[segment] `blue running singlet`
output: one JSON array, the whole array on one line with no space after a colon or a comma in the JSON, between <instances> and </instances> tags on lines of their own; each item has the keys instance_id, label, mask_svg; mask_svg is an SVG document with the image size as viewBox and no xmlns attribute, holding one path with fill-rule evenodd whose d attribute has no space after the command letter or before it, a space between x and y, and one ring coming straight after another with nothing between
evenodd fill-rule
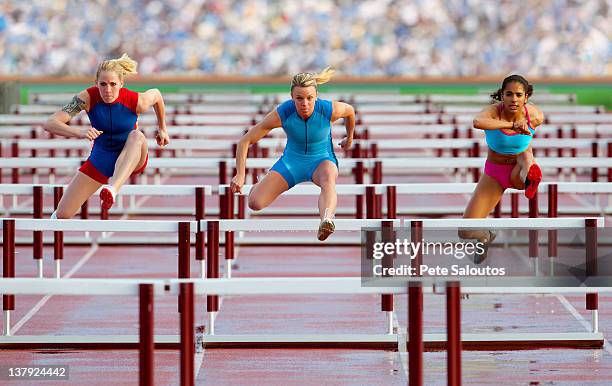
<instances>
[{"instance_id":1,"label":"blue running singlet","mask_svg":"<svg viewBox=\"0 0 612 386\"><path fill-rule=\"evenodd\" d=\"M332 102L328 100L316 99L314 110L310 117L305 120L299 116L293 100L287 100L276 108L280 117L283 129L287 136L287 142L283 154L270 170L280 173L288 184L290 188L302 182L312 181L312 176L317 167L325 160L329 160L338 166L338 162L333 149L331 130Z\"/></svg>"}]
</instances>

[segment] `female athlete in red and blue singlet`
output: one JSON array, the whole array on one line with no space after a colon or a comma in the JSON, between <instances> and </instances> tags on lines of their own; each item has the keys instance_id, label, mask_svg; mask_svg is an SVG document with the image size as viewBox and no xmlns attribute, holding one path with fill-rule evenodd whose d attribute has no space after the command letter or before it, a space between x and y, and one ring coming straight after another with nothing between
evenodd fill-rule
<instances>
[{"instance_id":1,"label":"female athlete in red and blue singlet","mask_svg":"<svg viewBox=\"0 0 612 386\"><path fill-rule=\"evenodd\" d=\"M138 115L151 107L155 109L158 123L157 142L159 146L165 146L169 141L165 121L165 106L161 93L156 89L150 89L143 93L139 93L123 88L125 75L136 73L137 63L124 54L121 58L104 61L99 65L96 75L96 85L75 95L71 102L50 117L45 126L46 130L57 135L94 141L90 156L74 177L64 193L56 211L51 217L63 219L72 217L86 200L104 184L100 193L101 205L108 210L114 203L116 194L131 174L143 172L148 160L147 142L145 136L138 128L137 123ZM92 127L84 129L77 129L66 124L82 110L86 110Z\"/></svg>"}]
</instances>

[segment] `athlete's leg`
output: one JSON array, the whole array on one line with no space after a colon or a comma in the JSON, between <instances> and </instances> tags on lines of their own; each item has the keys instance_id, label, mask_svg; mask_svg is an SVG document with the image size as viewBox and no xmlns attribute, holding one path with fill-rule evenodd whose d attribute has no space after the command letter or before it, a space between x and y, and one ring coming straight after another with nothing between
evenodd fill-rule
<instances>
[{"instance_id":1,"label":"athlete's leg","mask_svg":"<svg viewBox=\"0 0 612 386\"><path fill-rule=\"evenodd\" d=\"M249 208L253 210L261 210L269 205L281 194L289 189L289 185L283 176L278 172L270 170L263 179L253 186L249 194L248 203Z\"/></svg>"},{"instance_id":2,"label":"athlete's leg","mask_svg":"<svg viewBox=\"0 0 612 386\"><path fill-rule=\"evenodd\" d=\"M137 170L142 169L147 161L147 142L143 133L139 130L132 130L115 164L113 176L109 178L109 184L104 186L100 192L101 206L106 209L110 209L115 201L115 197L121 187L132 173Z\"/></svg>"},{"instance_id":3,"label":"athlete's leg","mask_svg":"<svg viewBox=\"0 0 612 386\"><path fill-rule=\"evenodd\" d=\"M518 162L512 170L510 178L510 184L511 182L513 188L521 190L525 189L525 181L522 177L523 172L521 164Z\"/></svg>"},{"instance_id":4,"label":"athlete's leg","mask_svg":"<svg viewBox=\"0 0 612 386\"><path fill-rule=\"evenodd\" d=\"M519 155L517 158L517 167L512 171L511 180L512 185L517 189L525 189L525 196L529 199L533 198L537 193L538 186L542 179L542 173L540 167L535 162L535 160L531 151L527 150Z\"/></svg>"},{"instance_id":5,"label":"athlete's leg","mask_svg":"<svg viewBox=\"0 0 612 386\"><path fill-rule=\"evenodd\" d=\"M329 160L323 160L316 168L312 175L312 181L321 188L321 192L319 196L318 205L321 222L319 226L317 237L320 241L327 239L335 230L335 225L333 221L336 209L337 203L336 183L338 172L337 165L333 162Z\"/></svg>"},{"instance_id":6,"label":"athlete's leg","mask_svg":"<svg viewBox=\"0 0 612 386\"><path fill-rule=\"evenodd\" d=\"M520 168L520 181L524 182L526 180L529 169L535 162L532 151L529 149L521 153L517 157L517 163Z\"/></svg>"},{"instance_id":7,"label":"athlete's leg","mask_svg":"<svg viewBox=\"0 0 612 386\"><path fill-rule=\"evenodd\" d=\"M57 218L62 219L67 219L74 216L82 205L95 191L99 189L103 184L78 171L64 192L57 209L55 213Z\"/></svg>"},{"instance_id":8,"label":"athlete's leg","mask_svg":"<svg viewBox=\"0 0 612 386\"><path fill-rule=\"evenodd\" d=\"M336 210L337 203L336 182L338 174L338 169L335 163L329 160L325 160L318 165L312 176L312 182L321 188L321 192L319 196L318 203L319 214L321 219L328 218L333 218Z\"/></svg>"},{"instance_id":9,"label":"athlete's leg","mask_svg":"<svg viewBox=\"0 0 612 386\"><path fill-rule=\"evenodd\" d=\"M495 179L488 175L484 174L480 179L464 213L463 218L486 218L498 203L503 194L504 190ZM474 239L488 239L489 235L488 231L478 230L459 230L459 235L461 238Z\"/></svg>"},{"instance_id":10,"label":"athlete's leg","mask_svg":"<svg viewBox=\"0 0 612 386\"><path fill-rule=\"evenodd\" d=\"M143 133L139 130L132 130L115 164L114 174L109 180L108 184L114 188L115 192L118 192L121 187L135 170L137 170L143 167L147 159L147 153L148 149L146 139Z\"/></svg>"}]
</instances>

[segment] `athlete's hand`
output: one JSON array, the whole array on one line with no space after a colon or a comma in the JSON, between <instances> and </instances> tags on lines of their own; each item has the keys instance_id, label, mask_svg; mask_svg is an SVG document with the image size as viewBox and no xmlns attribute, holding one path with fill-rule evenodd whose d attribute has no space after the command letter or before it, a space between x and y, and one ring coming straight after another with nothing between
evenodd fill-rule
<instances>
[{"instance_id":1,"label":"athlete's hand","mask_svg":"<svg viewBox=\"0 0 612 386\"><path fill-rule=\"evenodd\" d=\"M169 143L169 136L166 130L158 130L156 134L156 140L157 144L161 147L163 147Z\"/></svg>"},{"instance_id":2,"label":"athlete's hand","mask_svg":"<svg viewBox=\"0 0 612 386\"><path fill-rule=\"evenodd\" d=\"M531 133L528 127L528 124L526 120L522 119L521 120L514 122L512 130L518 133L518 134L522 134L531 135Z\"/></svg>"},{"instance_id":3,"label":"athlete's hand","mask_svg":"<svg viewBox=\"0 0 612 386\"><path fill-rule=\"evenodd\" d=\"M232 179L231 183L230 184L230 188L233 193L242 193L242 191L241 190L245 182L245 175L243 174L236 174Z\"/></svg>"},{"instance_id":4,"label":"athlete's hand","mask_svg":"<svg viewBox=\"0 0 612 386\"><path fill-rule=\"evenodd\" d=\"M348 150L351 148L352 144L352 138L344 137L341 142L338 143L339 146L344 150Z\"/></svg>"},{"instance_id":5,"label":"athlete's hand","mask_svg":"<svg viewBox=\"0 0 612 386\"><path fill-rule=\"evenodd\" d=\"M92 127L90 127L86 128L80 129L80 138L82 139L86 139L90 141L93 141L103 133L103 131L100 131Z\"/></svg>"}]
</instances>

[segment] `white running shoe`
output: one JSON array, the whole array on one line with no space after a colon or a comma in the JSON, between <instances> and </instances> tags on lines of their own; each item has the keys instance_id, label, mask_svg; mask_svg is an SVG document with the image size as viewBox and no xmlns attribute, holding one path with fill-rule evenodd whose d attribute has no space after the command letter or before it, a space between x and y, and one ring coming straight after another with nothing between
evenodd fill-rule
<instances>
[{"instance_id":1,"label":"white running shoe","mask_svg":"<svg viewBox=\"0 0 612 386\"><path fill-rule=\"evenodd\" d=\"M327 239L335 230L335 225L332 219L325 219L323 220L322 220L319 226L318 232L318 236L317 236L319 241L323 241Z\"/></svg>"}]
</instances>

